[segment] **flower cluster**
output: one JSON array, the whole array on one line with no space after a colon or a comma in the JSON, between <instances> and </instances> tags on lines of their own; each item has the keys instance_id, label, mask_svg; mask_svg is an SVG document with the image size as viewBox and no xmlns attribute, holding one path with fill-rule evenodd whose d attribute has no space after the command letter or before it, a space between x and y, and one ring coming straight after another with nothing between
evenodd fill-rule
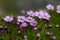
<instances>
[{"instance_id":1,"label":"flower cluster","mask_svg":"<svg viewBox=\"0 0 60 40\"><path fill-rule=\"evenodd\" d=\"M37 17L40 19L43 19L50 20L50 16L51 17L47 11L43 10L39 10L39 12L35 12Z\"/></svg>"},{"instance_id":2,"label":"flower cluster","mask_svg":"<svg viewBox=\"0 0 60 40\"><path fill-rule=\"evenodd\" d=\"M31 9L30 11L27 11L27 14L32 17L36 16L35 15L35 11L34 13Z\"/></svg>"},{"instance_id":3,"label":"flower cluster","mask_svg":"<svg viewBox=\"0 0 60 40\"><path fill-rule=\"evenodd\" d=\"M21 25L21 26L25 26L25 28L28 24L26 23L30 23L31 26L36 26L37 21L35 21L35 19L29 16L25 18L24 16L18 16L17 18L17 22L23 23Z\"/></svg>"},{"instance_id":4,"label":"flower cluster","mask_svg":"<svg viewBox=\"0 0 60 40\"><path fill-rule=\"evenodd\" d=\"M50 16L51 17L47 11L46 10L42 10L36 11L35 12L31 10L29 11L27 11L28 16L26 17L23 15L17 16L17 19L15 23L20 26L17 28L23 29L21 28L27 27L30 23L31 26L36 27L37 23L38 23L34 18L34 17L38 17L39 19L43 19L50 20ZM9 22L11 22L16 19L12 18L14 17L7 16L5 18L4 16L4 21Z\"/></svg>"},{"instance_id":5,"label":"flower cluster","mask_svg":"<svg viewBox=\"0 0 60 40\"><path fill-rule=\"evenodd\" d=\"M17 22L24 22L25 21L25 17L23 16L18 16L17 18Z\"/></svg>"},{"instance_id":6,"label":"flower cluster","mask_svg":"<svg viewBox=\"0 0 60 40\"><path fill-rule=\"evenodd\" d=\"M47 9L53 11L54 10L54 6L50 4L49 3L46 7ZM57 5L56 10L56 12L60 14L60 5Z\"/></svg>"},{"instance_id":7,"label":"flower cluster","mask_svg":"<svg viewBox=\"0 0 60 40\"><path fill-rule=\"evenodd\" d=\"M49 3L46 7L47 9L53 11L54 10L54 6L50 4Z\"/></svg>"},{"instance_id":8,"label":"flower cluster","mask_svg":"<svg viewBox=\"0 0 60 40\"><path fill-rule=\"evenodd\" d=\"M58 5L57 8L57 13L60 13L60 5Z\"/></svg>"},{"instance_id":9,"label":"flower cluster","mask_svg":"<svg viewBox=\"0 0 60 40\"><path fill-rule=\"evenodd\" d=\"M12 22L13 21L13 17L7 16L5 18L4 16L4 21L8 22Z\"/></svg>"},{"instance_id":10,"label":"flower cluster","mask_svg":"<svg viewBox=\"0 0 60 40\"><path fill-rule=\"evenodd\" d=\"M35 18L38 18L43 20L48 20L48 21L50 20L51 16L49 15L48 10L50 11L54 11L54 6L50 4L49 4L46 6L46 9L48 9L48 10L39 10L39 11L32 11L32 10L27 11L27 13L28 14L27 17L24 16L25 13L25 10L20 11L23 13L19 16L16 17L16 21L14 21L15 19L13 17L9 16L4 17L3 19L6 23L9 23L14 21L14 23L16 23L19 30L18 30L18 34L21 34L21 30L20 29L28 27L29 25L32 26L34 31L37 31L39 29L37 28L37 24L38 24L37 20ZM56 9L58 10L55 12L60 13L60 5L58 5ZM40 38L41 36L40 33L38 33L36 35L37 38ZM48 24L48 25L45 25L45 27L50 28L53 26ZM46 35L48 36L52 34L50 32L46 32ZM27 40L27 35L24 36L24 40ZM11 31L8 29L7 26L4 29L7 29L9 33ZM0 26L0 30L2 30L3 28L2 26ZM52 39L56 39L56 37L54 36L52 37ZM59 28L59 25L56 25L57 28ZM36 17L34 18L34 17ZM47 26L48 26L48 27Z\"/></svg>"}]
</instances>

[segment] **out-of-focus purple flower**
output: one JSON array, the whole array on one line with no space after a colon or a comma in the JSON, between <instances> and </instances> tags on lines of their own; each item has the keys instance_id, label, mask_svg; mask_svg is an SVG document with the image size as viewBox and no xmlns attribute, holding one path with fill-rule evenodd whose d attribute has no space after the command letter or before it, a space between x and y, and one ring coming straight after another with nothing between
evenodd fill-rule
<instances>
[{"instance_id":1,"label":"out-of-focus purple flower","mask_svg":"<svg viewBox=\"0 0 60 40\"><path fill-rule=\"evenodd\" d=\"M4 29L2 28L4 27L0 26L0 30Z\"/></svg>"},{"instance_id":2,"label":"out-of-focus purple flower","mask_svg":"<svg viewBox=\"0 0 60 40\"><path fill-rule=\"evenodd\" d=\"M1 29L3 27L1 26L0 26Z\"/></svg>"},{"instance_id":3,"label":"out-of-focus purple flower","mask_svg":"<svg viewBox=\"0 0 60 40\"><path fill-rule=\"evenodd\" d=\"M21 23L17 22L15 23L18 25Z\"/></svg>"},{"instance_id":4,"label":"out-of-focus purple flower","mask_svg":"<svg viewBox=\"0 0 60 40\"><path fill-rule=\"evenodd\" d=\"M53 35L52 40L56 40L56 36L54 36Z\"/></svg>"},{"instance_id":5,"label":"out-of-focus purple flower","mask_svg":"<svg viewBox=\"0 0 60 40\"><path fill-rule=\"evenodd\" d=\"M41 36L38 32L36 35L37 39L38 38Z\"/></svg>"},{"instance_id":6,"label":"out-of-focus purple flower","mask_svg":"<svg viewBox=\"0 0 60 40\"><path fill-rule=\"evenodd\" d=\"M60 5L57 5L57 13L60 13Z\"/></svg>"},{"instance_id":7,"label":"out-of-focus purple flower","mask_svg":"<svg viewBox=\"0 0 60 40\"><path fill-rule=\"evenodd\" d=\"M46 32L46 35L49 36L50 34L50 32Z\"/></svg>"},{"instance_id":8,"label":"out-of-focus purple flower","mask_svg":"<svg viewBox=\"0 0 60 40\"><path fill-rule=\"evenodd\" d=\"M35 16L39 18L40 19L42 19L42 17L39 12L36 11L35 14Z\"/></svg>"},{"instance_id":9,"label":"out-of-focus purple flower","mask_svg":"<svg viewBox=\"0 0 60 40\"><path fill-rule=\"evenodd\" d=\"M25 21L29 23L30 23L31 26L36 26L37 23L34 18L33 18L29 16L28 16Z\"/></svg>"},{"instance_id":10,"label":"out-of-focus purple flower","mask_svg":"<svg viewBox=\"0 0 60 40\"><path fill-rule=\"evenodd\" d=\"M41 19L43 18L46 12L45 10L40 10L37 12L35 12L37 17Z\"/></svg>"},{"instance_id":11,"label":"out-of-focus purple flower","mask_svg":"<svg viewBox=\"0 0 60 40\"><path fill-rule=\"evenodd\" d=\"M37 27L35 27L32 29L36 31L37 29Z\"/></svg>"},{"instance_id":12,"label":"out-of-focus purple flower","mask_svg":"<svg viewBox=\"0 0 60 40\"><path fill-rule=\"evenodd\" d=\"M39 12L37 11L35 11L35 16L39 16Z\"/></svg>"},{"instance_id":13,"label":"out-of-focus purple flower","mask_svg":"<svg viewBox=\"0 0 60 40\"><path fill-rule=\"evenodd\" d=\"M18 31L18 34L21 34L21 31Z\"/></svg>"},{"instance_id":14,"label":"out-of-focus purple flower","mask_svg":"<svg viewBox=\"0 0 60 40\"><path fill-rule=\"evenodd\" d=\"M5 18L4 16L4 21L8 22L12 22L13 21L13 17L7 16Z\"/></svg>"},{"instance_id":15,"label":"out-of-focus purple flower","mask_svg":"<svg viewBox=\"0 0 60 40\"><path fill-rule=\"evenodd\" d=\"M21 33L21 31L18 31L18 33Z\"/></svg>"},{"instance_id":16,"label":"out-of-focus purple flower","mask_svg":"<svg viewBox=\"0 0 60 40\"><path fill-rule=\"evenodd\" d=\"M24 39L27 39L27 36L25 34Z\"/></svg>"},{"instance_id":17,"label":"out-of-focus purple flower","mask_svg":"<svg viewBox=\"0 0 60 40\"><path fill-rule=\"evenodd\" d=\"M39 13L42 18L45 14L47 12L44 10L39 10Z\"/></svg>"},{"instance_id":18,"label":"out-of-focus purple flower","mask_svg":"<svg viewBox=\"0 0 60 40\"><path fill-rule=\"evenodd\" d=\"M25 40L27 40L27 36L25 34L24 39Z\"/></svg>"},{"instance_id":19,"label":"out-of-focus purple flower","mask_svg":"<svg viewBox=\"0 0 60 40\"><path fill-rule=\"evenodd\" d=\"M21 13L24 14L25 14L26 11L25 10L21 10Z\"/></svg>"},{"instance_id":20,"label":"out-of-focus purple flower","mask_svg":"<svg viewBox=\"0 0 60 40\"><path fill-rule=\"evenodd\" d=\"M20 26L24 28L28 26L29 25L25 22L23 22Z\"/></svg>"},{"instance_id":21,"label":"out-of-focus purple flower","mask_svg":"<svg viewBox=\"0 0 60 40\"><path fill-rule=\"evenodd\" d=\"M37 25L37 21L31 21L30 24L32 26L36 26Z\"/></svg>"},{"instance_id":22,"label":"out-of-focus purple flower","mask_svg":"<svg viewBox=\"0 0 60 40\"><path fill-rule=\"evenodd\" d=\"M46 7L47 9L53 11L54 10L54 6L50 4L49 3Z\"/></svg>"},{"instance_id":23,"label":"out-of-focus purple flower","mask_svg":"<svg viewBox=\"0 0 60 40\"><path fill-rule=\"evenodd\" d=\"M17 18L17 22L24 22L25 21L25 17L23 16L18 16Z\"/></svg>"},{"instance_id":24,"label":"out-of-focus purple flower","mask_svg":"<svg viewBox=\"0 0 60 40\"><path fill-rule=\"evenodd\" d=\"M44 14L42 18L48 20L50 20L50 16L48 12L44 10L42 11L43 13L41 14Z\"/></svg>"},{"instance_id":25,"label":"out-of-focus purple flower","mask_svg":"<svg viewBox=\"0 0 60 40\"><path fill-rule=\"evenodd\" d=\"M50 17L49 13L48 13L46 10L44 15Z\"/></svg>"},{"instance_id":26,"label":"out-of-focus purple flower","mask_svg":"<svg viewBox=\"0 0 60 40\"><path fill-rule=\"evenodd\" d=\"M31 22L31 21L35 20L35 19L29 16L28 16L25 21L27 22Z\"/></svg>"},{"instance_id":27,"label":"out-of-focus purple flower","mask_svg":"<svg viewBox=\"0 0 60 40\"><path fill-rule=\"evenodd\" d=\"M48 20L50 20L50 15L46 15L45 19Z\"/></svg>"},{"instance_id":28,"label":"out-of-focus purple flower","mask_svg":"<svg viewBox=\"0 0 60 40\"><path fill-rule=\"evenodd\" d=\"M32 17L36 16L35 15L35 13L31 10L26 12L28 13L27 14Z\"/></svg>"}]
</instances>

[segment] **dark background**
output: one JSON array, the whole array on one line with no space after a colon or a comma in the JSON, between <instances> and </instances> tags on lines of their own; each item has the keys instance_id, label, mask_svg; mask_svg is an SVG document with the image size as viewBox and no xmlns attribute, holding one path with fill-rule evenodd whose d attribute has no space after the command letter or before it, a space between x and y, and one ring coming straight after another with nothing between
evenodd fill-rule
<instances>
[{"instance_id":1,"label":"dark background","mask_svg":"<svg viewBox=\"0 0 60 40\"><path fill-rule=\"evenodd\" d=\"M51 4L55 6L55 7L60 4L60 0L0 0L0 16L4 15L2 16L7 15L13 15L11 14L16 15L20 14L20 12L22 9L29 10L36 10L40 9L45 8L45 7L47 4Z\"/></svg>"}]
</instances>

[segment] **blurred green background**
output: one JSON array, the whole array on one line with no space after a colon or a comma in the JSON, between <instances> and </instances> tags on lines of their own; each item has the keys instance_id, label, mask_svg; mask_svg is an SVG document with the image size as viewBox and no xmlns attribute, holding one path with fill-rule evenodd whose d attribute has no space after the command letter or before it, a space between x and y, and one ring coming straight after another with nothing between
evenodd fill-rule
<instances>
[{"instance_id":1,"label":"blurred green background","mask_svg":"<svg viewBox=\"0 0 60 40\"><path fill-rule=\"evenodd\" d=\"M22 9L29 10L37 10L41 8L46 8L44 7L48 4L51 4L55 6L60 4L60 0L0 0L0 16L4 15L2 16L9 15L13 15L11 14L16 15L20 14L20 12Z\"/></svg>"}]
</instances>

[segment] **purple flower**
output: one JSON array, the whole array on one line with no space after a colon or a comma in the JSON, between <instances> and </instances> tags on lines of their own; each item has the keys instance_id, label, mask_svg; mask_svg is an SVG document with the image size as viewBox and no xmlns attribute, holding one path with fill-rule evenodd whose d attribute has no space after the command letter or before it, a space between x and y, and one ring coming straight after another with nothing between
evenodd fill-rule
<instances>
[{"instance_id":1,"label":"purple flower","mask_svg":"<svg viewBox=\"0 0 60 40\"><path fill-rule=\"evenodd\" d=\"M18 16L17 18L17 22L24 22L25 21L25 17L23 16Z\"/></svg>"},{"instance_id":2,"label":"purple flower","mask_svg":"<svg viewBox=\"0 0 60 40\"><path fill-rule=\"evenodd\" d=\"M46 19L45 15L46 13L46 11L44 10L40 10L39 12L42 18L42 19Z\"/></svg>"},{"instance_id":3,"label":"purple flower","mask_svg":"<svg viewBox=\"0 0 60 40\"><path fill-rule=\"evenodd\" d=\"M4 27L0 26L0 30L4 29L2 28Z\"/></svg>"},{"instance_id":4,"label":"purple flower","mask_svg":"<svg viewBox=\"0 0 60 40\"><path fill-rule=\"evenodd\" d=\"M34 16L36 16L40 19L43 19L50 20L50 16L48 12L44 10L39 10L39 12L35 12L36 15Z\"/></svg>"},{"instance_id":5,"label":"purple flower","mask_svg":"<svg viewBox=\"0 0 60 40\"><path fill-rule=\"evenodd\" d=\"M36 31L37 29L37 27L35 27L32 29Z\"/></svg>"},{"instance_id":6,"label":"purple flower","mask_svg":"<svg viewBox=\"0 0 60 40\"><path fill-rule=\"evenodd\" d=\"M29 25L25 22L23 22L20 26L24 28L28 26Z\"/></svg>"},{"instance_id":7,"label":"purple flower","mask_svg":"<svg viewBox=\"0 0 60 40\"><path fill-rule=\"evenodd\" d=\"M35 14L35 16L39 18L40 19L42 19L42 17L39 12L36 11Z\"/></svg>"},{"instance_id":8,"label":"purple flower","mask_svg":"<svg viewBox=\"0 0 60 40\"><path fill-rule=\"evenodd\" d=\"M53 35L52 40L56 40L56 36L54 36Z\"/></svg>"},{"instance_id":9,"label":"purple flower","mask_svg":"<svg viewBox=\"0 0 60 40\"><path fill-rule=\"evenodd\" d=\"M18 31L18 34L21 34L21 31Z\"/></svg>"},{"instance_id":10,"label":"purple flower","mask_svg":"<svg viewBox=\"0 0 60 40\"><path fill-rule=\"evenodd\" d=\"M12 22L13 21L13 17L7 16L5 18L4 16L4 21L8 22Z\"/></svg>"},{"instance_id":11,"label":"purple flower","mask_svg":"<svg viewBox=\"0 0 60 40\"><path fill-rule=\"evenodd\" d=\"M49 36L50 34L50 32L46 32L46 35Z\"/></svg>"},{"instance_id":12,"label":"purple flower","mask_svg":"<svg viewBox=\"0 0 60 40\"><path fill-rule=\"evenodd\" d=\"M54 6L50 4L49 3L46 7L47 9L53 11L54 10Z\"/></svg>"},{"instance_id":13,"label":"purple flower","mask_svg":"<svg viewBox=\"0 0 60 40\"><path fill-rule=\"evenodd\" d=\"M28 13L27 14L32 17L36 16L35 15L35 13L31 10L26 12Z\"/></svg>"},{"instance_id":14,"label":"purple flower","mask_svg":"<svg viewBox=\"0 0 60 40\"><path fill-rule=\"evenodd\" d=\"M24 39L27 39L27 36L25 34Z\"/></svg>"},{"instance_id":15,"label":"purple flower","mask_svg":"<svg viewBox=\"0 0 60 40\"><path fill-rule=\"evenodd\" d=\"M46 12L45 10L39 10L39 13L42 18Z\"/></svg>"},{"instance_id":16,"label":"purple flower","mask_svg":"<svg viewBox=\"0 0 60 40\"><path fill-rule=\"evenodd\" d=\"M18 25L21 23L17 22L15 23Z\"/></svg>"},{"instance_id":17,"label":"purple flower","mask_svg":"<svg viewBox=\"0 0 60 40\"><path fill-rule=\"evenodd\" d=\"M35 11L35 16L39 16L39 12L37 11Z\"/></svg>"},{"instance_id":18,"label":"purple flower","mask_svg":"<svg viewBox=\"0 0 60 40\"><path fill-rule=\"evenodd\" d=\"M21 10L21 13L24 14L25 14L26 11L25 10Z\"/></svg>"},{"instance_id":19,"label":"purple flower","mask_svg":"<svg viewBox=\"0 0 60 40\"><path fill-rule=\"evenodd\" d=\"M57 8L57 13L60 13L60 5L58 5Z\"/></svg>"},{"instance_id":20,"label":"purple flower","mask_svg":"<svg viewBox=\"0 0 60 40\"><path fill-rule=\"evenodd\" d=\"M47 20L50 20L50 15L45 15L45 19Z\"/></svg>"},{"instance_id":21,"label":"purple flower","mask_svg":"<svg viewBox=\"0 0 60 40\"><path fill-rule=\"evenodd\" d=\"M31 26L36 26L37 23L34 18L33 18L29 16L30 17L27 17L25 21L29 23L30 23Z\"/></svg>"},{"instance_id":22,"label":"purple flower","mask_svg":"<svg viewBox=\"0 0 60 40\"><path fill-rule=\"evenodd\" d=\"M21 33L21 31L18 31L18 33Z\"/></svg>"},{"instance_id":23,"label":"purple flower","mask_svg":"<svg viewBox=\"0 0 60 40\"><path fill-rule=\"evenodd\" d=\"M3 27L1 26L0 26L1 29Z\"/></svg>"},{"instance_id":24,"label":"purple flower","mask_svg":"<svg viewBox=\"0 0 60 40\"><path fill-rule=\"evenodd\" d=\"M36 26L37 25L37 21L31 21L30 24L32 26Z\"/></svg>"},{"instance_id":25,"label":"purple flower","mask_svg":"<svg viewBox=\"0 0 60 40\"><path fill-rule=\"evenodd\" d=\"M44 11L43 10L39 10L39 12L35 12L37 17L40 19L42 19L43 16L44 18Z\"/></svg>"},{"instance_id":26,"label":"purple flower","mask_svg":"<svg viewBox=\"0 0 60 40\"><path fill-rule=\"evenodd\" d=\"M50 16L48 12L44 10L42 11L44 15L42 18L48 20L50 20Z\"/></svg>"},{"instance_id":27,"label":"purple flower","mask_svg":"<svg viewBox=\"0 0 60 40\"><path fill-rule=\"evenodd\" d=\"M36 37L39 38L40 36L39 32L38 34L37 32Z\"/></svg>"},{"instance_id":28,"label":"purple flower","mask_svg":"<svg viewBox=\"0 0 60 40\"><path fill-rule=\"evenodd\" d=\"M31 21L35 20L35 19L29 16L28 16L25 21L27 22L31 22Z\"/></svg>"}]
</instances>

